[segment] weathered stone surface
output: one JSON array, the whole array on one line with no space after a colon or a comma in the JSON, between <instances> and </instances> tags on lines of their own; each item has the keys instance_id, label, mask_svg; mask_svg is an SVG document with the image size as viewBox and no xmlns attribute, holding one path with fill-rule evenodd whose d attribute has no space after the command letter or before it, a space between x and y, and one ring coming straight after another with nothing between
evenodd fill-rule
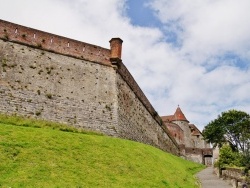
<instances>
[{"instance_id":1,"label":"weathered stone surface","mask_svg":"<svg viewBox=\"0 0 250 188\"><path fill-rule=\"evenodd\" d=\"M248 176L248 174L246 174L245 175L244 170L236 168L232 168L226 167L228 168L222 169L222 175L221 175L223 179L228 180L232 186L236 188L241 187L243 187L244 184L246 188L248 186L250 185L250 182L248 182L246 176Z\"/></svg>"},{"instance_id":2,"label":"weathered stone surface","mask_svg":"<svg viewBox=\"0 0 250 188\"><path fill-rule=\"evenodd\" d=\"M117 118L114 107L116 103L116 91L115 78L116 74L112 67L104 66L86 61L64 56L58 54L31 48L23 45L16 44L9 42L4 42L0 40L0 61L2 65L0 68L1 103L0 110L2 112L13 113L57 121L73 124L76 126L104 132L109 135L116 135L116 133L112 128L114 124L117 124Z\"/></svg>"},{"instance_id":3,"label":"weathered stone surface","mask_svg":"<svg viewBox=\"0 0 250 188\"><path fill-rule=\"evenodd\" d=\"M175 154L179 155L179 149L175 140L169 135L169 131L162 125L161 119L124 65L122 64L120 59L121 53L121 40L116 38L111 41L119 46L112 49L115 49L111 56L111 50L66 38L7 22L0 20L0 112L1 113L15 114L67 123L74 126L102 132L108 135L129 139L152 145ZM114 40L120 41L120 43L116 43Z\"/></svg>"},{"instance_id":4,"label":"weathered stone surface","mask_svg":"<svg viewBox=\"0 0 250 188\"><path fill-rule=\"evenodd\" d=\"M130 88L127 83L123 80L119 74L117 75L118 93L118 132L121 137L128 139L134 140L155 146L160 148L166 151L173 153L177 155L179 154L176 144L171 139L164 130L146 109L141 101L137 98L135 94Z\"/></svg>"}]
</instances>

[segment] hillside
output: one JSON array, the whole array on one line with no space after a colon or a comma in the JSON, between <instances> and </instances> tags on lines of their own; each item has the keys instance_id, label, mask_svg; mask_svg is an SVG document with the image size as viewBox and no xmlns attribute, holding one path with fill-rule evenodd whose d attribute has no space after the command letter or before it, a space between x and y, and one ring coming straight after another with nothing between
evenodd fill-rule
<instances>
[{"instance_id":1,"label":"hillside","mask_svg":"<svg viewBox=\"0 0 250 188\"><path fill-rule=\"evenodd\" d=\"M101 187L168 187L179 188L177 187L193 188L197 186L196 180L193 175L204 167L203 166L182 159L150 146L136 142L109 137L92 133L86 133L72 129L68 129L60 125L44 123L13 117L0 116L0 187Z\"/></svg>"}]
</instances>

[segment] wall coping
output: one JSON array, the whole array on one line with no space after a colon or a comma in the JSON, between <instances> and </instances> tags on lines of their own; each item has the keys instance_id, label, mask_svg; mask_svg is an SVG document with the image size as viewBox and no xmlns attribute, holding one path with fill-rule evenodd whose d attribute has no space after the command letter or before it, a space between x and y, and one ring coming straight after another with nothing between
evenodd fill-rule
<instances>
[{"instance_id":1,"label":"wall coping","mask_svg":"<svg viewBox=\"0 0 250 188\"><path fill-rule=\"evenodd\" d=\"M117 66L117 71L135 94L148 111L158 124L164 131L168 136L176 147L179 149L179 146L175 139L172 136L169 130L165 127L161 117L158 114L145 95L129 71L123 63L122 61L113 61L112 64L116 66Z\"/></svg>"},{"instance_id":2,"label":"wall coping","mask_svg":"<svg viewBox=\"0 0 250 188\"><path fill-rule=\"evenodd\" d=\"M56 53L77 58L86 60L98 63L105 65L111 66L110 59L110 49L103 48L98 46L79 41L61 36L42 31L35 29L8 22L0 19L0 38L7 41L18 43L26 45Z\"/></svg>"},{"instance_id":3,"label":"wall coping","mask_svg":"<svg viewBox=\"0 0 250 188\"><path fill-rule=\"evenodd\" d=\"M111 50L94 45L61 36L38 30L13 23L6 21L0 19L0 39L29 46L43 50L49 51L55 53L89 61L107 66L112 66L116 65L118 67L117 71L142 103L158 124L166 133L176 147L179 149L179 146L175 139L171 136L170 131L166 128L164 126L162 119L155 110L131 74L119 58L115 58L115 59L111 57Z\"/></svg>"}]
</instances>

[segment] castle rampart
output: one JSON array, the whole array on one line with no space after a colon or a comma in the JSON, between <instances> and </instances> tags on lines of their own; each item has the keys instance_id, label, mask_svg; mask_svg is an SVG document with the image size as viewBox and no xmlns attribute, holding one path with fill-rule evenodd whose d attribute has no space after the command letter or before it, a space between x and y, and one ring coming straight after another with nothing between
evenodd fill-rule
<instances>
[{"instance_id":1,"label":"castle rampart","mask_svg":"<svg viewBox=\"0 0 250 188\"><path fill-rule=\"evenodd\" d=\"M161 119L148 100L121 60L122 40L118 38L114 38L110 42L111 49L107 49L26 27L0 20L0 64L0 86L1 90L0 94L1 100L0 112L12 114L15 113L21 115L68 123L74 126L103 132L108 135L134 140L149 144L178 155L179 151L178 145L170 135L168 130L163 125Z\"/></svg>"},{"instance_id":2,"label":"castle rampart","mask_svg":"<svg viewBox=\"0 0 250 188\"><path fill-rule=\"evenodd\" d=\"M97 46L64 37L38 30L32 28L26 27L1 20L0 21L0 37L5 40L23 44L49 51L58 53L64 55L70 56L98 63L105 65L110 65L110 50Z\"/></svg>"}]
</instances>

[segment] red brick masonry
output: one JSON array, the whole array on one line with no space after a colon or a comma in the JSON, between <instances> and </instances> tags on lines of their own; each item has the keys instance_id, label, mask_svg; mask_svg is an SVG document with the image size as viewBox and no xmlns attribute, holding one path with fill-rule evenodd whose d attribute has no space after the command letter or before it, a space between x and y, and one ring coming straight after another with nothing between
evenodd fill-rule
<instances>
[{"instance_id":1,"label":"red brick masonry","mask_svg":"<svg viewBox=\"0 0 250 188\"><path fill-rule=\"evenodd\" d=\"M105 65L111 65L110 60L110 50L101 47L86 43L71 39L53 34L27 27L11 23L6 21L0 20L0 38L10 41L19 43L54 52L65 55L87 60Z\"/></svg>"}]
</instances>

